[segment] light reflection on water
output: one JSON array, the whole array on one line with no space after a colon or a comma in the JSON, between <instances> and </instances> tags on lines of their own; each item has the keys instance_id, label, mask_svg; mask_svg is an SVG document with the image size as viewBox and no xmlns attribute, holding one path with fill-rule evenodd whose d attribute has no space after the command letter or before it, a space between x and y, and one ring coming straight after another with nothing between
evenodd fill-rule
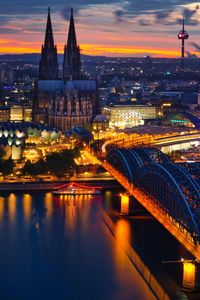
<instances>
[{"instance_id":1,"label":"light reflection on water","mask_svg":"<svg viewBox=\"0 0 200 300\"><path fill-rule=\"evenodd\" d=\"M77 230L77 226L85 228L89 215L91 198L88 196L72 196L68 195L55 197L50 193L37 193L29 194L11 193L7 195L5 193L0 199L0 263L1 267L0 272L0 299L4 300L41 299L46 299L46 294L48 299L66 299L67 287L65 287L65 278L68 271L63 268L68 262L67 252L71 251L70 247L73 239L73 232ZM55 294L59 286L63 289L59 298ZM40 289L40 296L37 295L37 289ZM53 285L55 280L56 287Z\"/></svg>"},{"instance_id":2,"label":"light reflection on water","mask_svg":"<svg viewBox=\"0 0 200 300\"><path fill-rule=\"evenodd\" d=\"M24 194L23 197L23 209L24 219L27 221L29 221L32 213L32 196L29 194Z\"/></svg>"},{"instance_id":3,"label":"light reflection on water","mask_svg":"<svg viewBox=\"0 0 200 300\"><path fill-rule=\"evenodd\" d=\"M3 217L4 212L5 198L1 197L0 197L0 221Z\"/></svg>"},{"instance_id":4,"label":"light reflection on water","mask_svg":"<svg viewBox=\"0 0 200 300\"><path fill-rule=\"evenodd\" d=\"M29 194L12 193L8 195L0 195L0 300L30 300L34 299L63 300L83 300L87 299L104 300L121 300L134 299L136 294L137 300L153 299L151 295L145 298L143 285L136 272L129 276L130 265L119 247L117 248L111 236L104 227L100 214L103 197L99 195L92 197L88 195L72 195L54 196L50 193L37 192ZM122 241L129 237L131 231L122 220L117 225L117 236ZM110 208L111 194L107 193L106 198ZM124 294L124 287L127 292Z\"/></svg>"},{"instance_id":5,"label":"light reflection on water","mask_svg":"<svg viewBox=\"0 0 200 300\"><path fill-rule=\"evenodd\" d=\"M9 218L11 222L15 222L16 220L16 201L17 199L15 194L13 193L9 195L8 200L8 208Z\"/></svg>"}]
</instances>

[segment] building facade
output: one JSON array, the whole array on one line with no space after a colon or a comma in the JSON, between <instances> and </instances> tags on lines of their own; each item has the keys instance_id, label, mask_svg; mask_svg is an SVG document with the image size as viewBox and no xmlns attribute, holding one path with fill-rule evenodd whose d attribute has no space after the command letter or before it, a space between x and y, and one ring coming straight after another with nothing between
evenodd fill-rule
<instances>
[{"instance_id":1,"label":"building facade","mask_svg":"<svg viewBox=\"0 0 200 300\"><path fill-rule=\"evenodd\" d=\"M54 44L53 32L51 22L50 9L48 12L46 32L44 45L42 47L42 51L39 72L39 80L37 84L37 92L34 110L34 121L47 124L61 130L67 130L77 125L83 127L90 123L95 116L99 111L99 105L97 89L97 85L95 80L83 80L81 74L81 68L80 49L77 43L74 20L73 11L71 8L71 13L67 44L64 48L64 58L62 68L62 78L59 78L58 73L58 64L56 47Z\"/></svg>"},{"instance_id":2,"label":"building facade","mask_svg":"<svg viewBox=\"0 0 200 300\"><path fill-rule=\"evenodd\" d=\"M123 104L119 105L113 105L107 106L103 108L102 113L103 115L107 115L109 119L109 126L112 127L123 128L132 127L140 125L144 125L144 120L149 119L155 119L159 118L163 115L162 110L161 108L156 106L142 105L131 105Z\"/></svg>"}]
</instances>

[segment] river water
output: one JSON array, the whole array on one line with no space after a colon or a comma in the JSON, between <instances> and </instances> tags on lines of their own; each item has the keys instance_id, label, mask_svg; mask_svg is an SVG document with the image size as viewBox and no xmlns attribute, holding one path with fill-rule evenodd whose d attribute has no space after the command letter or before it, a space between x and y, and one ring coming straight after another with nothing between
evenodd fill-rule
<instances>
[{"instance_id":1,"label":"river water","mask_svg":"<svg viewBox=\"0 0 200 300\"><path fill-rule=\"evenodd\" d=\"M111 234L102 219L101 213L102 207L106 210L116 224L120 234L131 243L144 262L169 293L173 299L186 299L181 290L182 271L180 264L163 264L162 261L177 260L182 257L187 258L192 258L177 241L148 215L141 213L135 216L124 219L119 217L120 205L120 199L116 192L107 191L103 196L53 196L52 193L34 192L30 194L16 193L0 193L0 299L4 300L45 299L60 300L64 299L77 300L147 300L156 299L126 255Z\"/></svg>"}]
</instances>

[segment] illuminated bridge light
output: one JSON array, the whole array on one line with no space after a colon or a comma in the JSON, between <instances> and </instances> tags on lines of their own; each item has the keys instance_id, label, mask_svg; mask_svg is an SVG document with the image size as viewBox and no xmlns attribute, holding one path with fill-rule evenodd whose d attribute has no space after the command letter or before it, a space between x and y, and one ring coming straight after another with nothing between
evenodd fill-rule
<instances>
[{"instance_id":1,"label":"illuminated bridge light","mask_svg":"<svg viewBox=\"0 0 200 300\"><path fill-rule=\"evenodd\" d=\"M129 213L129 207L130 199L128 194L122 194L120 195L121 197L121 214L124 215L128 215Z\"/></svg>"},{"instance_id":2,"label":"illuminated bridge light","mask_svg":"<svg viewBox=\"0 0 200 300\"><path fill-rule=\"evenodd\" d=\"M183 260L183 281L182 285L184 289L191 290L196 290L200 288L200 264L197 262L193 261L189 261L185 260L184 262Z\"/></svg>"}]
</instances>

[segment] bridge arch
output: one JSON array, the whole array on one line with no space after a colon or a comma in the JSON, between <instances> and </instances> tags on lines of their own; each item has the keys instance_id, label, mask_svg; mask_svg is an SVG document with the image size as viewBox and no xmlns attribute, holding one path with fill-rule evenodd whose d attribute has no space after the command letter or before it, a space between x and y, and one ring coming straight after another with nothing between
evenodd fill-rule
<instances>
[{"instance_id":1,"label":"bridge arch","mask_svg":"<svg viewBox=\"0 0 200 300\"><path fill-rule=\"evenodd\" d=\"M134 151L135 152L140 156L145 164L150 163L169 163L170 161L169 159L163 152L156 148L135 148Z\"/></svg>"},{"instance_id":2,"label":"bridge arch","mask_svg":"<svg viewBox=\"0 0 200 300\"><path fill-rule=\"evenodd\" d=\"M198 186L196 181L192 178L188 172L179 166L175 164L170 163L162 165L153 163L155 164L144 165L140 172L140 176L137 181L137 184L148 193L156 199L156 202L168 213L183 227L194 236L194 240L200 240L200 194Z\"/></svg>"},{"instance_id":3,"label":"bridge arch","mask_svg":"<svg viewBox=\"0 0 200 300\"><path fill-rule=\"evenodd\" d=\"M142 160L136 152L132 149L131 150L127 149L114 149L110 151L109 152L106 158L108 162L112 165L125 176L127 177L130 182L131 180L131 182L135 180L135 176L143 166L143 162Z\"/></svg>"}]
</instances>

